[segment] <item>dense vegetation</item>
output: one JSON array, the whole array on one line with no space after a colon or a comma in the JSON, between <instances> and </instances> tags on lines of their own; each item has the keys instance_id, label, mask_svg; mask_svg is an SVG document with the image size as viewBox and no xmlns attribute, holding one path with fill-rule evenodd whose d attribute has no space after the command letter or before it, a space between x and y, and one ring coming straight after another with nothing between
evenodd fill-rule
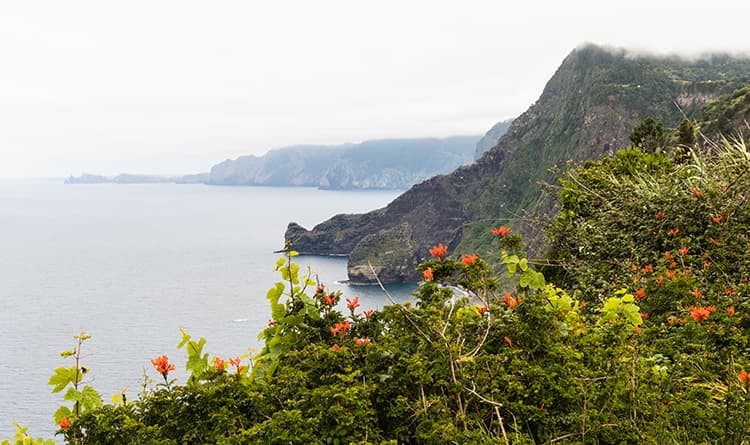
<instances>
[{"instance_id":1,"label":"dense vegetation","mask_svg":"<svg viewBox=\"0 0 750 445\"><path fill-rule=\"evenodd\" d=\"M489 236L502 259L499 272L477 255L451 256L442 243L429 250L432 258L418 268L424 280L413 303L394 304L376 312L363 310L357 298L346 298L346 314L336 309L342 297L300 274L291 252L276 264L283 280L268 292L273 319L261 334L265 347L257 357L218 358L202 353L205 342L182 333L190 379L183 385L168 379L172 368L166 355L151 361L163 384L145 387L135 401L119 396L118 403L103 405L94 390L79 384L84 368L79 359L82 335L75 349L64 354L76 364L56 370L51 382L69 403L55 414L62 435L69 444L379 444L416 443L580 444L705 443L742 444L750 442L750 334L750 234L750 154L743 142L722 142L705 151L625 150L571 171L560 180L561 209L550 232L551 256L538 264L526 258L521 237L506 227L496 227Z\"/></svg>"}]
</instances>

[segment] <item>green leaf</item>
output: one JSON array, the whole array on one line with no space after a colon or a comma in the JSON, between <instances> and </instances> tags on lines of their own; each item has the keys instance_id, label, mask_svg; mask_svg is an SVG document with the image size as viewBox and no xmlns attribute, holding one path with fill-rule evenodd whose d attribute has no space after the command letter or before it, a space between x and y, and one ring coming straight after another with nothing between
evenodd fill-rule
<instances>
[{"instance_id":1,"label":"green leaf","mask_svg":"<svg viewBox=\"0 0 750 445\"><path fill-rule=\"evenodd\" d=\"M528 273L523 273L520 277L519 281L519 285L523 288L525 288L529 287L529 285L531 278L529 273L527 272Z\"/></svg>"},{"instance_id":2,"label":"green leaf","mask_svg":"<svg viewBox=\"0 0 750 445\"><path fill-rule=\"evenodd\" d=\"M632 304L624 304L623 307L623 312L626 319L628 321L635 326L637 326L643 323L643 321L639 311L639 306Z\"/></svg>"},{"instance_id":3,"label":"green leaf","mask_svg":"<svg viewBox=\"0 0 750 445\"><path fill-rule=\"evenodd\" d=\"M73 387L70 387L64 396L64 400L68 401L77 402L81 402L83 398L82 392L78 390Z\"/></svg>"},{"instance_id":4,"label":"green leaf","mask_svg":"<svg viewBox=\"0 0 750 445\"><path fill-rule=\"evenodd\" d=\"M59 424L61 420L65 417L72 418L72 413L70 409L66 406L60 406L55 412L53 416L55 425Z\"/></svg>"},{"instance_id":5,"label":"green leaf","mask_svg":"<svg viewBox=\"0 0 750 445\"><path fill-rule=\"evenodd\" d=\"M83 389L81 392L81 397L82 405L86 411L91 410L101 407L103 403L102 399L99 393L92 387L87 385Z\"/></svg>"},{"instance_id":6,"label":"green leaf","mask_svg":"<svg viewBox=\"0 0 750 445\"><path fill-rule=\"evenodd\" d=\"M545 280L544 275L540 272L529 270L525 273L530 273L531 275L529 279L529 287L532 289L541 289L545 287Z\"/></svg>"},{"instance_id":7,"label":"green leaf","mask_svg":"<svg viewBox=\"0 0 750 445\"><path fill-rule=\"evenodd\" d=\"M520 260L518 264L519 266L522 271L526 271L528 268L528 260L525 258L524 258Z\"/></svg>"},{"instance_id":8,"label":"green leaf","mask_svg":"<svg viewBox=\"0 0 750 445\"><path fill-rule=\"evenodd\" d=\"M503 259L503 263L508 264L518 264L519 262L520 261L518 256L516 255L511 255L513 256L508 256Z\"/></svg>"},{"instance_id":9,"label":"green leaf","mask_svg":"<svg viewBox=\"0 0 750 445\"><path fill-rule=\"evenodd\" d=\"M72 368L60 367L56 368L53 375L49 378L48 384L55 386L52 390L53 393L57 393L61 391L69 384L74 381L76 374L76 369L74 365Z\"/></svg>"},{"instance_id":10,"label":"green leaf","mask_svg":"<svg viewBox=\"0 0 750 445\"><path fill-rule=\"evenodd\" d=\"M284 283L277 283L267 292L267 298L271 305L271 313L273 319L278 320L286 314L286 310L284 306L278 302L280 298L283 293L284 287Z\"/></svg>"},{"instance_id":11,"label":"green leaf","mask_svg":"<svg viewBox=\"0 0 750 445\"><path fill-rule=\"evenodd\" d=\"M506 267L507 267L509 277L513 276L516 273L517 269L517 264L515 263L508 263Z\"/></svg>"},{"instance_id":12,"label":"green leaf","mask_svg":"<svg viewBox=\"0 0 750 445\"><path fill-rule=\"evenodd\" d=\"M60 352L60 355L64 358L70 357L71 356L75 354L75 349L71 350L68 350Z\"/></svg>"},{"instance_id":13,"label":"green leaf","mask_svg":"<svg viewBox=\"0 0 750 445\"><path fill-rule=\"evenodd\" d=\"M299 265L296 263L291 263L290 266L290 270L291 276L287 279L291 278L292 283L295 285L299 284Z\"/></svg>"}]
</instances>

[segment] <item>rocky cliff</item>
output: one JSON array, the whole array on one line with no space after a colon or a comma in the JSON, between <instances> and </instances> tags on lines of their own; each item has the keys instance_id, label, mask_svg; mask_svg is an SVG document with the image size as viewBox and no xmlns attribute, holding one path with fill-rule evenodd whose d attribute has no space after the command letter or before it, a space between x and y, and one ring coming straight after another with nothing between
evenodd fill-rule
<instances>
[{"instance_id":1,"label":"rocky cliff","mask_svg":"<svg viewBox=\"0 0 750 445\"><path fill-rule=\"evenodd\" d=\"M542 192L542 183L554 181L553 169L565 169L568 163L595 158L627 145L630 132L643 119L650 116L662 119L667 126L674 126L686 115L691 116L707 104L747 83L750 60L714 55L697 61L631 55L622 50L611 50L589 45L575 50L567 56L534 105L514 121L497 145L471 165L459 168L450 174L433 177L413 187L384 208L362 215L339 215L308 230L291 223L285 235L298 251L319 254L349 254L348 273L353 281L372 282L367 265L371 263L386 282L414 281L417 277L412 266L426 258L429 247L441 241L453 252L478 252L488 255L489 228L501 224L509 225L523 232L537 251L541 250L543 219L555 205L554 197Z\"/></svg>"},{"instance_id":2,"label":"rocky cliff","mask_svg":"<svg viewBox=\"0 0 750 445\"><path fill-rule=\"evenodd\" d=\"M357 144L347 144L335 146L295 146L273 150L262 156L244 156L234 160L227 160L212 167L208 183L218 185L312 186L330 189L405 189L434 175L449 172L458 167L471 162L474 148L479 136L457 136L446 138L390 139L367 141Z\"/></svg>"}]
</instances>

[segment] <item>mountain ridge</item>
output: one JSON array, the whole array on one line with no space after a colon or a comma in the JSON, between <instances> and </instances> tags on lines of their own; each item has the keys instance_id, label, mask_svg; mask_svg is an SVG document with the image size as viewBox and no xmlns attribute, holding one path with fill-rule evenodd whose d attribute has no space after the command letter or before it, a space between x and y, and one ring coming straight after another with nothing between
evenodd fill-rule
<instances>
[{"instance_id":1,"label":"mountain ridge","mask_svg":"<svg viewBox=\"0 0 750 445\"><path fill-rule=\"evenodd\" d=\"M291 223L285 235L297 251L324 255L332 251L349 255L348 274L351 281L371 282L376 278L368 271L370 262L384 282L416 281L412 266L428 257L428 247L441 242L457 253L483 252L482 245L488 245L489 229L499 224L509 225L525 234L534 252L543 250L542 225L538 222L555 207L554 199L544 194L542 183L550 183L555 179L549 170L564 170L569 162L577 163L609 154L629 144L628 135L639 122L650 116L662 119L667 126L675 126L685 117L698 113L703 106L749 82L750 60L715 54L693 62L674 57L634 56L625 51L587 45L575 49L565 58L534 104L513 122L495 146L470 165L461 167L450 173L433 177L414 186L384 208L362 215L339 215L308 230ZM389 247L387 262L372 249L380 243Z\"/></svg>"}]
</instances>

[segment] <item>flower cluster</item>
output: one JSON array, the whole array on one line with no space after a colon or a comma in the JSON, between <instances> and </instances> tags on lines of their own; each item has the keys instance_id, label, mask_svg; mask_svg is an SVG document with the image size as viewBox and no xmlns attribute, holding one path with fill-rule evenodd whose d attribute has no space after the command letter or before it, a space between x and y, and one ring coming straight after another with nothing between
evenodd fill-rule
<instances>
[{"instance_id":1,"label":"flower cluster","mask_svg":"<svg viewBox=\"0 0 750 445\"><path fill-rule=\"evenodd\" d=\"M174 364L169 362L168 355L164 355L151 360L151 363L154 367L157 372L163 376L166 380L168 375L170 371L174 371L176 369Z\"/></svg>"},{"instance_id":2,"label":"flower cluster","mask_svg":"<svg viewBox=\"0 0 750 445\"><path fill-rule=\"evenodd\" d=\"M479 260L479 255L475 253L475 254L468 255L464 255L461 257L461 261L465 266L469 266L474 263L478 258Z\"/></svg>"},{"instance_id":3,"label":"flower cluster","mask_svg":"<svg viewBox=\"0 0 750 445\"><path fill-rule=\"evenodd\" d=\"M346 298L347 306L350 310L350 311L354 311L356 308L360 306L359 301L359 296L356 296L352 299Z\"/></svg>"},{"instance_id":4,"label":"flower cluster","mask_svg":"<svg viewBox=\"0 0 750 445\"><path fill-rule=\"evenodd\" d=\"M344 335L348 332L351 327L351 324L349 320L345 321L347 322L337 322L334 326L330 328L330 331L334 336L339 334Z\"/></svg>"},{"instance_id":5,"label":"flower cluster","mask_svg":"<svg viewBox=\"0 0 750 445\"><path fill-rule=\"evenodd\" d=\"M710 314L716 311L715 306L709 306L703 307L699 306L695 306L687 310L692 318L696 321L700 321L707 320Z\"/></svg>"},{"instance_id":6,"label":"flower cluster","mask_svg":"<svg viewBox=\"0 0 750 445\"><path fill-rule=\"evenodd\" d=\"M440 262L444 259L447 254L447 247L445 247L441 242L437 245L430 249L429 250L430 255L437 258Z\"/></svg>"},{"instance_id":7,"label":"flower cluster","mask_svg":"<svg viewBox=\"0 0 750 445\"><path fill-rule=\"evenodd\" d=\"M511 231L512 230L508 227L504 226L500 226L500 227L490 230L492 234L502 238L503 237L507 236Z\"/></svg>"}]
</instances>

